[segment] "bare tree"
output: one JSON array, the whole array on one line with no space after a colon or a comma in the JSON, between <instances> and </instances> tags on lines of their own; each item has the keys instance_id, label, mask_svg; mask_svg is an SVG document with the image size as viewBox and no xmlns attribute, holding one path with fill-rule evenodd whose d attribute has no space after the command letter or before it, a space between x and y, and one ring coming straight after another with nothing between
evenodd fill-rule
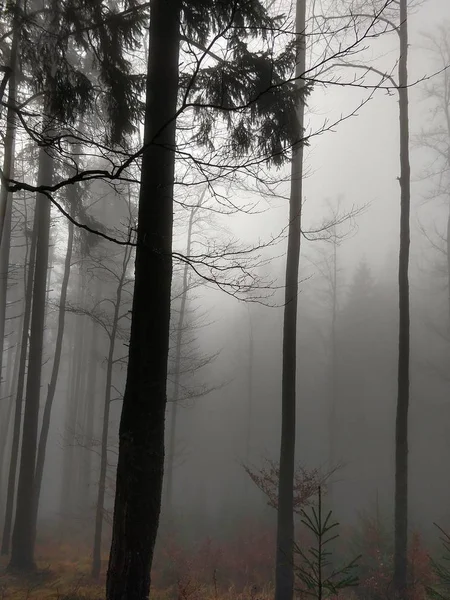
<instances>
[{"instance_id":1,"label":"bare tree","mask_svg":"<svg viewBox=\"0 0 450 600\"><path fill-rule=\"evenodd\" d=\"M297 332L298 278L300 254L303 177L303 144L297 144L292 150L291 185L289 211L288 243L286 263L285 304L284 310L282 368L282 419L278 493L276 567L275 584L275 600L292 600L294 588L294 483L295 461L296 410ZM306 0L297 0L296 9L295 32L298 46L297 51L296 71L297 83L302 94L297 108L296 139L301 140L303 136L305 103L302 75L306 72Z\"/></svg>"}]
</instances>

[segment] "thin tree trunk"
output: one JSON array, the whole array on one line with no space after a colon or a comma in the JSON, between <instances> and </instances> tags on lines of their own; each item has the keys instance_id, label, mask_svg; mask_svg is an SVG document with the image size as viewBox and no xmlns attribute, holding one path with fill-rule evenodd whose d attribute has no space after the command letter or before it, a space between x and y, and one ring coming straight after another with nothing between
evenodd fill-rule
<instances>
[{"instance_id":1,"label":"thin tree trunk","mask_svg":"<svg viewBox=\"0 0 450 600\"><path fill-rule=\"evenodd\" d=\"M85 315L76 315L75 342L71 367L71 373L67 414L65 421L67 438L64 449L63 472L63 480L61 494L61 514L73 515L76 509L76 494L78 474L76 450L77 432L79 421L80 401L83 391L83 381L85 374L83 369L84 355L84 341L87 322ZM84 267L81 263L79 273L79 285L78 304L84 306L86 294Z\"/></svg>"},{"instance_id":2,"label":"thin tree trunk","mask_svg":"<svg viewBox=\"0 0 450 600\"><path fill-rule=\"evenodd\" d=\"M186 310L186 306L188 291L188 280L189 266L186 262L183 269L182 290L179 318L177 326L177 333L175 351L174 378L174 392L171 404L171 420L169 434L169 447L165 478L166 484L166 501L170 516L173 512L173 477L175 458L176 438L177 416L180 391L181 362L183 330ZM195 216L203 202L207 188L206 187L199 199L197 205L192 208L189 219L187 237L186 252L186 256L190 256L192 245L192 235Z\"/></svg>"},{"instance_id":3,"label":"thin tree trunk","mask_svg":"<svg viewBox=\"0 0 450 600\"><path fill-rule=\"evenodd\" d=\"M1 223L0 254L0 357L0 381L4 384L3 369L3 360L5 333L5 325L8 279L11 236L12 204L12 195L8 191L7 185L2 184L0 191L0 208L2 215ZM14 173L14 160L16 129L16 114L15 110L17 86L17 74L18 48L20 33L16 26L13 36L10 63L11 74L9 79L7 119L4 143L3 174L6 179L12 178ZM0 385L0 394L4 386Z\"/></svg>"},{"instance_id":4,"label":"thin tree trunk","mask_svg":"<svg viewBox=\"0 0 450 600\"><path fill-rule=\"evenodd\" d=\"M8 102L6 130L5 134L4 143L3 175L7 179L12 178L14 169L14 149L16 133L16 114L15 110L17 87L17 75L20 37L20 28L16 18L14 18L13 27L14 31L11 45L10 64L10 71L7 102ZM7 250L9 258L12 195L8 193L7 187L2 185L0 193L0 247ZM20 9L20 4L17 0L15 7L17 11ZM4 297L6 301L6 291Z\"/></svg>"},{"instance_id":5,"label":"thin tree trunk","mask_svg":"<svg viewBox=\"0 0 450 600\"><path fill-rule=\"evenodd\" d=\"M109 417L110 413L112 382L114 360L115 346L119 321L119 316L121 305L123 288L127 275L128 264L131 256L131 250L128 246L125 250L122 268L122 272L117 287L112 326L109 338L110 342L107 363L104 410L103 415L101 447L100 470L96 511L92 569L92 576L97 579L100 575L101 569L101 551L102 535L104 516L104 504L106 485L108 449Z\"/></svg>"},{"instance_id":6,"label":"thin tree trunk","mask_svg":"<svg viewBox=\"0 0 450 600\"><path fill-rule=\"evenodd\" d=\"M338 395L337 391L338 381L337 356L337 338L336 331L337 309L337 244L335 239L333 242L333 260L331 278L332 305L330 347L331 345L331 389L330 391L331 405L329 427L329 469L335 468L336 459L337 415L337 405ZM333 507L333 500L334 486L332 480L328 484L327 489L330 506Z\"/></svg>"},{"instance_id":7,"label":"thin tree trunk","mask_svg":"<svg viewBox=\"0 0 450 600\"><path fill-rule=\"evenodd\" d=\"M86 416L84 425L86 446L85 451L85 459L83 462L80 487L80 491L84 498L84 504L88 513L91 506L92 495L91 491L92 473L92 445L94 437L94 432L95 412L97 396L97 378L99 369L98 356L98 333L96 323L92 322L90 357L86 389L87 405ZM97 277L95 297L95 305L97 305L101 297L101 281Z\"/></svg>"},{"instance_id":8,"label":"thin tree trunk","mask_svg":"<svg viewBox=\"0 0 450 600\"><path fill-rule=\"evenodd\" d=\"M32 294L34 275L34 269L37 240L37 213L35 212L31 244L29 254L28 261L26 256L25 265L28 262L28 270L25 269L24 277L25 281L25 295L24 316L22 328L18 371L17 388L15 398L15 405L13 433L8 480L7 497L1 551L1 555L8 555L9 553L15 494L17 469L18 462L22 420L22 406L26 375L29 333L32 303Z\"/></svg>"},{"instance_id":9,"label":"thin tree trunk","mask_svg":"<svg viewBox=\"0 0 450 600\"><path fill-rule=\"evenodd\" d=\"M293 554L294 536L294 485L296 418L296 375L297 361L296 356L297 334L298 278L300 252L302 200L303 158L303 143L297 143L293 150L291 173L291 183L288 238L283 335L282 380L282 420L278 494L275 600L292 600L294 588ZM306 0L297 0L296 13L296 31L298 43L296 73L298 85L302 85L300 77L305 71L306 56L305 37L306 9ZM303 132L304 114L304 99L301 99L298 106L297 139L300 140Z\"/></svg>"},{"instance_id":10,"label":"thin tree trunk","mask_svg":"<svg viewBox=\"0 0 450 600\"><path fill-rule=\"evenodd\" d=\"M107 580L107 600L147 600L150 588L150 573L160 513L164 465L164 435L167 394L167 368L169 345L172 261L173 196L176 132L176 112L178 92L181 0L153 0L151 4L144 145L142 161L135 271L135 284L132 313L128 369L119 434L119 453L112 538Z\"/></svg>"},{"instance_id":11,"label":"thin tree trunk","mask_svg":"<svg viewBox=\"0 0 450 600\"><path fill-rule=\"evenodd\" d=\"M394 563L394 584L399 598L406 598L407 582L408 507L408 419L409 397L410 324L409 285L410 213L410 173L409 150L408 83L407 65L408 51L407 0L400 0L400 22L399 97L400 141L400 157L401 171L400 175L401 197L399 270L398 278L399 284L399 340L397 413L396 418L396 459L395 482L395 540Z\"/></svg>"},{"instance_id":12,"label":"thin tree trunk","mask_svg":"<svg viewBox=\"0 0 450 600\"><path fill-rule=\"evenodd\" d=\"M3 501L7 496L8 485L4 486L4 475L8 462L7 460L8 456L6 450L10 436L11 422L12 420L11 443L11 450L14 437L14 428L13 409L15 405L15 392L17 388L19 369L21 348L20 344L20 340L17 338L14 356L14 360L12 356L8 359L8 364L13 362L12 372L6 380L9 384L8 395L8 406L6 419L2 431L0 441L1 446L0 455L2 461L2 470L0 480L1 490L7 489L5 497L1 499L2 503L0 513L2 521L6 514L6 506L3 513ZM18 328L18 338L23 330L25 315L24 309L22 312ZM25 256L25 265L28 257L28 250ZM9 464L11 461L11 451L9 457Z\"/></svg>"},{"instance_id":13,"label":"thin tree trunk","mask_svg":"<svg viewBox=\"0 0 450 600\"><path fill-rule=\"evenodd\" d=\"M34 482L36 459L41 379L46 299L46 290L49 248L50 217L51 207L49 198L43 194L38 193L36 197L37 229L37 240L30 339L30 348L23 430L21 458L18 484L16 516L12 541L12 550L10 568L29 572L35 568L34 557ZM47 185L52 182L53 168L53 159L45 148L41 148L39 155L39 166L38 185Z\"/></svg>"},{"instance_id":14,"label":"thin tree trunk","mask_svg":"<svg viewBox=\"0 0 450 600\"><path fill-rule=\"evenodd\" d=\"M249 465L251 456L251 441L253 410L253 390L254 346L253 326L250 308L248 307L249 340L248 341L249 345L248 350L248 366L247 389L247 414L246 419L247 423L246 430L246 464ZM249 478L246 476L246 483Z\"/></svg>"},{"instance_id":15,"label":"thin tree trunk","mask_svg":"<svg viewBox=\"0 0 450 600\"><path fill-rule=\"evenodd\" d=\"M450 202L449 204L449 213L447 221L447 270L448 300L448 304L449 326L449 332L450 330ZM450 158L448 165L450 169ZM449 132L449 138L450 136L450 130Z\"/></svg>"},{"instance_id":16,"label":"thin tree trunk","mask_svg":"<svg viewBox=\"0 0 450 600\"><path fill-rule=\"evenodd\" d=\"M74 226L72 222L68 220L68 238L63 277L61 286L60 299L58 313L58 324L55 348L54 353L54 360L44 409L38 448L35 479L35 526L36 528L39 506L39 502L45 463L46 450L50 425L51 413L56 390L62 351L65 322L67 294L70 275L73 246L74 232ZM71 198L70 203L71 207L74 207L75 198ZM74 190L73 185L68 191Z\"/></svg>"}]
</instances>

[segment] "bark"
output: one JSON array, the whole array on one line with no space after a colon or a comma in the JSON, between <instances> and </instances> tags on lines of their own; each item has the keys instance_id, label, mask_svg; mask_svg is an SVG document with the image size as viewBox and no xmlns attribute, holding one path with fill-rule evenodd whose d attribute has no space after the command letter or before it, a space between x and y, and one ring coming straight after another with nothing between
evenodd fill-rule
<instances>
[{"instance_id":1,"label":"bark","mask_svg":"<svg viewBox=\"0 0 450 600\"><path fill-rule=\"evenodd\" d=\"M77 507L76 494L79 472L76 453L77 431L80 419L80 405L84 390L85 371L83 367L85 356L84 342L87 323L86 315L75 315L75 341L70 369L67 409L67 415L65 421L65 427L67 438L64 449L63 470L63 477L61 493L61 515L73 515ZM79 273L79 290L77 302L80 306L85 306L86 291L84 266L81 262Z\"/></svg>"},{"instance_id":2,"label":"bark","mask_svg":"<svg viewBox=\"0 0 450 600\"><path fill-rule=\"evenodd\" d=\"M92 445L94 437L94 431L95 413L97 397L97 381L99 368L98 357L98 340L99 334L96 323L92 322L90 356L86 387L86 411L84 423L85 441L85 446L84 451L85 457L82 463L82 470L80 480L80 494L82 495L81 502L88 513L90 509L92 497L91 489L92 473ZM101 280L97 278L94 304L96 307L101 298Z\"/></svg>"},{"instance_id":3,"label":"bark","mask_svg":"<svg viewBox=\"0 0 450 600\"><path fill-rule=\"evenodd\" d=\"M167 466L165 475L166 487L166 502L170 515L173 510L173 475L175 459L176 433L178 406L180 391L181 363L183 330L185 318L187 297L188 293L188 278L189 266L186 262L183 270L182 291L175 349L174 380L174 392L171 404L171 420L169 434L169 442ZM186 256L190 256L192 245L192 235L195 216L203 201L206 191L206 187L196 206L192 208L189 220L188 226L186 250Z\"/></svg>"},{"instance_id":4,"label":"bark","mask_svg":"<svg viewBox=\"0 0 450 600\"><path fill-rule=\"evenodd\" d=\"M50 426L51 414L57 384L62 351L65 322L67 294L70 275L73 245L74 231L74 226L72 222L68 221L68 238L63 277L61 288L58 312L58 322L53 365L44 409L38 448L35 478L35 528L36 528L43 474L44 470L47 444ZM75 192L74 186L70 186L69 192ZM75 200L74 196L70 201L72 208Z\"/></svg>"},{"instance_id":5,"label":"bark","mask_svg":"<svg viewBox=\"0 0 450 600\"><path fill-rule=\"evenodd\" d=\"M0 355L0 382L4 384L3 369L4 344L5 336L5 325L8 279L11 235L12 203L12 195L8 191L7 185L2 184L0 191L1 235L0 240L0 338L1 342ZM14 174L14 160L16 129L16 115L15 111L17 84L17 72L19 33L17 27L12 38L10 65L11 73L9 78L7 119L4 143L3 172L5 179L11 179ZM2 391L6 386L0 385L0 396Z\"/></svg>"},{"instance_id":6,"label":"bark","mask_svg":"<svg viewBox=\"0 0 450 600\"><path fill-rule=\"evenodd\" d=\"M128 265L131 254L131 250L128 246L125 251L122 267L122 271L117 288L111 330L109 336L109 349L107 362L105 394L101 443L100 469L96 510L93 553L92 572L92 577L97 579L100 575L101 569L101 551L102 535L104 516L104 505L106 485L108 450L108 439L112 384L115 348L123 290L126 280Z\"/></svg>"},{"instance_id":7,"label":"bark","mask_svg":"<svg viewBox=\"0 0 450 600\"><path fill-rule=\"evenodd\" d=\"M334 239L333 246L333 259L331 275L331 298L332 304L331 327L330 345L331 349L331 391L330 389L331 404L329 428L329 467L331 470L335 467L336 459L337 410L338 394L337 390L338 384L337 351L337 336L336 331L337 309L337 243ZM331 480L327 486L327 490L330 506L333 507L333 499L334 487Z\"/></svg>"},{"instance_id":8,"label":"bark","mask_svg":"<svg viewBox=\"0 0 450 600\"><path fill-rule=\"evenodd\" d=\"M395 481L395 539L394 562L394 585L399 598L405 598L407 585L408 501L408 426L410 347L409 265L410 233L410 172L409 149L408 82L407 66L408 42L407 19L407 0L400 0L400 21L399 95L400 145L400 175L401 197L399 271L398 275L399 287L399 346L398 369L398 390L396 424L396 458Z\"/></svg>"},{"instance_id":9,"label":"bark","mask_svg":"<svg viewBox=\"0 0 450 600\"><path fill-rule=\"evenodd\" d=\"M12 541L12 550L10 568L23 571L34 570L34 480L36 459L41 379L41 373L46 305L46 290L49 248L50 216L51 205L47 196L38 193L36 197L37 231L37 239L31 322L29 359L20 466L18 484L16 515ZM53 159L45 148L40 148L39 163L38 185L51 185L53 171ZM44 108L44 114L48 113Z\"/></svg>"},{"instance_id":10,"label":"bark","mask_svg":"<svg viewBox=\"0 0 450 600\"><path fill-rule=\"evenodd\" d=\"M448 304L449 326L450 331L450 204L449 207L449 213L447 221L447 249L446 247L447 253L447 270L448 300ZM450 159L449 161L449 168L450 166ZM450 130L449 132L449 138L450 136Z\"/></svg>"},{"instance_id":11,"label":"bark","mask_svg":"<svg viewBox=\"0 0 450 600\"><path fill-rule=\"evenodd\" d=\"M254 346L253 325L250 308L248 308L249 337L248 342L249 342L248 353L248 367L247 390L247 414L246 421L247 419L246 436L246 464L249 465L251 456L251 437L252 429L253 407L253 380ZM249 481L247 477L245 481Z\"/></svg>"},{"instance_id":12,"label":"bark","mask_svg":"<svg viewBox=\"0 0 450 600\"><path fill-rule=\"evenodd\" d=\"M296 366L298 283L298 274L300 254L302 199L303 158L303 145L299 142L293 149L291 172L291 185L289 211L289 218L283 334L282 363L282 420L278 496L275 589L275 600L291 600L293 596L294 580L293 560L294 536L294 489L296 410ZM299 77L305 72L306 53L305 42L306 0L297 0L296 13L296 31L298 43L296 74L299 87L302 81ZM302 137L304 118L304 102L302 98L298 107L297 140Z\"/></svg>"},{"instance_id":13,"label":"bark","mask_svg":"<svg viewBox=\"0 0 450 600\"><path fill-rule=\"evenodd\" d=\"M28 270L26 274L24 316L21 339L18 372L17 388L15 398L15 405L13 433L8 480L6 507L1 550L1 555L9 555L14 502L16 486L17 467L19 456L19 448L21 432L23 395L25 386L29 331L31 317L32 297L32 292L34 276L34 268L37 239L37 212L35 212L33 230L28 262Z\"/></svg>"},{"instance_id":14,"label":"bark","mask_svg":"<svg viewBox=\"0 0 450 600\"><path fill-rule=\"evenodd\" d=\"M169 347L170 303L171 299L174 156L179 69L179 48L181 1L152 0L150 11L150 41L147 80L147 92L144 141L144 151L142 159L135 271L135 284L132 312L128 368L119 433L119 452L112 540L107 579L107 600L147 600L150 588L150 573L160 513L164 464L164 431L165 423L167 366Z\"/></svg>"},{"instance_id":15,"label":"bark","mask_svg":"<svg viewBox=\"0 0 450 600\"><path fill-rule=\"evenodd\" d=\"M20 36L20 31L18 23L14 22L14 31L11 45L9 85L7 103L8 103L6 128L4 142L3 174L6 179L13 178L14 148L16 133L16 114L14 109L16 102L18 60ZM0 245L2 252L7 249L9 255L11 220L12 195L8 193L7 187L2 185L0 193ZM20 3L16 1L16 9L20 9ZM6 290L4 296L6 301ZM3 100L3 93L0 99ZM1 292L3 297L3 289Z\"/></svg>"}]
</instances>

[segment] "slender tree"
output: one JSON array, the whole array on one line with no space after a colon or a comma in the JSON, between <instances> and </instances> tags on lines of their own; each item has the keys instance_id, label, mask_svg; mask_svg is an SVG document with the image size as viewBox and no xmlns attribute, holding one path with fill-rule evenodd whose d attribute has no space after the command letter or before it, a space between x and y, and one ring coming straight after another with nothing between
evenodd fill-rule
<instances>
[{"instance_id":1,"label":"slender tree","mask_svg":"<svg viewBox=\"0 0 450 600\"><path fill-rule=\"evenodd\" d=\"M15 406L13 426L13 433L9 468L6 505L1 550L2 555L9 555L11 535L13 518L14 502L16 487L17 468L19 459L19 450L22 422L22 414L23 398L26 380L26 370L29 341L29 332L31 317L33 279L34 281L34 265L37 241L37 216L35 212L30 248L26 255L25 267L28 263L28 268L25 268L24 279L25 300L24 305L24 316L21 335L17 387L15 391ZM27 225L25 221L25 236L27 236Z\"/></svg>"},{"instance_id":2,"label":"slender tree","mask_svg":"<svg viewBox=\"0 0 450 600\"><path fill-rule=\"evenodd\" d=\"M296 408L297 332L298 276L300 253L303 176L303 145L299 143L293 147L291 174L291 186L289 208L288 246L287 250L282 362L282 418L278 498L275 591L275 600L292 600L294 588L294 492L295 462ZM298 43L296 71L297 85L302 86L301 77L306 69L306 0L297 0L295 29ZM296 139L301 140L304 123L304 97L301 97L298 105Z\"/></svg>"},{"instance_id":3,"label":"slender tree","mask_svg":"<svg viewBox=\"0 0 450 600\"><path fill-rule=\"evenodd\" d=\"M165 476L166 486L166 500L170 513L173 508L173 475L175 458L176 438L177 416L179 408L181 368L183 336L186 316L186 304L188 299L189 283L189 264L185 263L183 271L180 308L176 332L174 367L174 387L173 396L170 403L171 409L170 413L171 417L170 424L167 464ZM190 256L192 251L193 235L193 229L196 215L201 207L206 193L207 187L200 196L196 205L191 209L189 217L188 226L186 248L186 256Z\"/></svg>"},{"instance_id":4,"label":"slender tree","mask_svg":"<svg viewBox=\"0 0 450 600\"><path fill-rule=\"evenodd\" d=\"M109 347L106 366L105 396L103 410L101 443L100 456L100 469L96 507L94 541L93 549L92 574L93 578L98 578L101 570L101 552L105 497L108 460L108 441L113 371L117 335L121 317L121 309L123 309L122 300L124 289L129 281L128 272L128 268L132 253L132 246L127 246L123 253L123 259L117 283L116 295L113 303L114 309L112 317L112 324L110 330L108 331Z\"/></svg>"},{"instance_id":5,"label":"slender tree","mask_svg":"<svg viewBox=\"0 0 450 600\"><path fill-rule=\"evenodd\" d=\"M37 239L32 296L32 308L28 370L20 466L17 493L17 506L12 541L12 549L10 565L12 569L29 571L34 569L34 524L35 518L34 481L36 462L42 363L46 300L50 221L50 199L44 194L36 194L36 230ZM46 147L40 149L38 182L43 186L51 183L53 175L53 158Z\"/></svg>"},{"instance_id":6,"label":"slender tree","mask_svg":"<svg viewBox=\"0 0 450 600\"><path fill-rule=\"evenodd\" d=\"M63 277L61 287L58 311L58 320L57 331L54 354L53 365L44 408L38 446L34 487L35 491L35 521L34 526L36 531L40 495L41 491L48 437L50 429L51 414L58 378L62 352L65 323L66 307L67 296L70 274L72 257L74 234L74 227L73 223L69 221L68 226L68 234L67 247L64 265ZM70 195L77 193L73 186L67 190ZM70 203L73 208L76 198L72 197Z\"/></svg>"},{"instance_id":7,"label":"slender tree","mask_svg":"<svg viewBox=\"0 0 450 600\"><path fill-rule=\"evenodd\" d=\"M408 533L408 417L410 384L409 380L410 354L410 313L409 280L410 224L410 190L411 180L409 154L409 120L408 97L408 7L407 0L400 0L399 25L400 51L398 73L399 110L400 132L400 187L401 191L400 212L400 241L398 278L399 286L399 327L398 388L396 426L395 493L395 540L394 563L394 581L396 590L401 598L406 598L407 582Z\"/></svg>"}]
</instances>

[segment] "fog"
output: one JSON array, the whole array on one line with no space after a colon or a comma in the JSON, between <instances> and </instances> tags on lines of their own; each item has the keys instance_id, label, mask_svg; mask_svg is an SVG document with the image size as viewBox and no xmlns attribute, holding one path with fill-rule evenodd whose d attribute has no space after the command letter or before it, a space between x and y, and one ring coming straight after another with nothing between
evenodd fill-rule
<instances>
[{"instance_id":1,"label":"fog","mask_svg":"<svg viewBox=\"0 0 450 600\"><path fill-rule=\"evenodd\" d=\"M365 519L379 518L392 538L394 521L398 337L398 268L400 213L398 92L390 86L376 90L380 77L368 72L362 84L355 84L355 69L342 68L326 85L316 83L306 101L302 228L298 305L296 408L296 464L298 469L317 470L326 480L324 502L339 522L344 540L355 538ZM258 473L280 457L283 323L290 166L266 167L276 184L266 193L242 173L211 186L202 184L175 188L174 263L165 437L166 453L161 512L155 559L156 585L176 584L176 576L160 574L173 558L168 556L170 543L178 543L191 558L206 539L221 548L237 539L263 547L263 534L274 544L277 512L247 472ZM103 574L111 541L120 420L127 370L134 283L134 248L122 242L136 224L139 189L130 175L131 185L95 178L85 186L76 222L65 311L61 358L52 409L39 505L37 533L38 560L57 564L60 555L81 562L91 560L102 465L102 443L107 446L104 506L100 509ZM409 88L411 167L411 240L410 277L411 325L409 443L409 534L419 533L427 550L434 553L440 539L434 523L450 531L450 481L446 467L450 450L448 234L448 160L422 142L440 126L447 127L427 92L449 75L440 58L427 49L442 27L450 29L450 5L447 0L429 0L412 9L409 18ZM34 197L32 189L22 188L14 194L2 374L0 516L3 529L13 437L13 409L17 386ZM38 429L43 430L44 406L52 378L70 222L53 204ZM252 289L227 286L235 271L199 265L182 257L233 249L235 244L241 249L235 253L257 282ZM397 74L398 42L395 32L369 39L355 61L376 65L380 71ZM19 127L15 180L36 183L38 153L26 131ZM195 177L183 163L175 173L181 182ZM57 168L67 176L72 164L63 153ZM237 210L217 208L221 193ZM249 573L245 584L262 583L262 574ZM92 165L106 164L106 150L102 158L92 152ZM60 203L70 213L69 200L58 190ZM96 230L118 239L120 243L97 236ZM90 166L88 150L77 159ZM146 39L133 60L142 60ZM242 545L233 550L247 560ZM140 122L135 138L145 135Z\"/></svg>"}]
</instances>

